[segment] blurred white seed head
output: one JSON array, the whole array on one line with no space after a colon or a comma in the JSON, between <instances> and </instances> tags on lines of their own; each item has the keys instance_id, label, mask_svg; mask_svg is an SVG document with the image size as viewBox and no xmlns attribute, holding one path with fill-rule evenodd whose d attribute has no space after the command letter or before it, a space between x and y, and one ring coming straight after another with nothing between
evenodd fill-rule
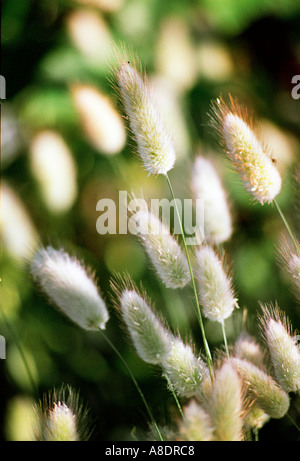
<instances>
[{"instance_id":1,"label":"blurred white seed head","mask_svg":"<svg viewBox=\"0 0 300 461\"><path fill-rule=\"evenodd\" d=\"M233 366L228 362L224 362L220 369L217 371L210 398L206 403L207 408L211 417L214 428L214 439L218 441L239 441L243 440L243 388L242 381Z\"/></svg>"},{"instance_id":2,"label":"blurred white seed head","mask_svg":"<svg viewBox=\"0 0 300 461\"><path fill-rule=\"evenodd\" d=\"M142 76L137 70L135 64L131 61L121 60L116 73L117 83L119 87L121 97L127 117L128 116L130 128L137 143L137 148L146 169L151 174L165 174L173 168L176 158L174 145L170 134L155 103L150 85L145 76Z\"/></svg>"},{"instance_id":3,"label":"blurred white seed head","mask_svg":"<svg viewBox=\"0 0 300 461\"><path fill-rule=\"evenodd\" d=\"M270 353L275 376L278 382L286 392L296 392L300 390L300 353L299 346L295 341L295 336L292 332L290 324L286 316L277 309L264 306L264 314L261 319L264 332L264 337Z\"/></svg>"},{"instance_id":4,"label":"blurred white seed head","mask_svg":"<svg viewBox=\"0 0 300 461\"><path fill-rule=\"evenodd\" d=\"M284 416L288 410L290 402L288 394L276 383L274 379L262 370L253 364L244 359L232 358L232 363L244 381L251 396L254 400L255 404L271 417L274 418L280 418Z\"/></svg>"},{"instance_id":5,"label":"blurred white seed head","mask_svg":"<svg viewBox=\"0 0 300 461\"><path fill-rule=\"evenodd\" d=\"M180 439L188 441L211 441L213 438L213 428L211 420L208 414L195 400L191 400L183 409L184 416L180 423L178 428L179 432Z\"/></svg>"},{"instance_id":6,"label":"blurred white seed head","mask_svg":"<svg viewBox=\"0 0 300 461\"><path fill-rule=\"evenodd\" d=\"M217 321L221 324L226 318L230 317L235 307L238 307L236 298L235 298L230 279L224 270L221 261L218 256L210 246L203 246L196 252L197 266L197 271L199 300L203 308L203 315L212 321Z\"/></svg>"},{"instance_id":7,"label":"blurred white seed head","mask_svg":"<svg viewBox=\"0 0 300 461\"><path fill-rule=\"evenodd\" d=\"M194 200L200 199L204 200L204 236L206 241L211 244L218 244L226 241L231 237L232 231L232 222L225 191L215 168L211 161L203 157L199 156L195 159L192 172L191 185Z\"/></svg>"},{"instance_id":8,"label":"blurred white seed head","mask_svg":"<svg viewBox=\"0 0 300 461\"><path fill-rule=\"evenodd\" d=\"M31 262L31 274L44 292L59 309L76 324L87 330L105 329L109 316L106 306L100 295L97 287L92 275L88 273L87 269L75 258L71 257L64 250L57 250L49 246L48 247L39 249L35 254Z\"/></svg>"},{"instance_id":9,"label":"blurred white seed head","mask_svg":"<svg viewBox=\"0 0 300 461\"><path fill-rule=\"evenodd\" d=\"M247 333L243 332L238 338L235 343L234 348L234 355L238 358L247 360L260 368L264 368L264 359L265 353L255 339Z\"/></svg>"},{"instance_id":10,"label":"blurred white seed head","mask_svg":"<svg viewBox=\"0 0 300 461\"><path fill-rule=\"evenodd\" d=\"M77 196L77 186L76 177L77 173L74 159L68 147L62 137L55 131L46 130L37 134L31 141L29 157L31 170L35 177L40 188L44 201L51 211L61 213L67 211L73 204Z\"/></svg>"},{"instance_id":11,"label":"blurred white seed head","mask_svg":"<svg viewBox=\"0 0 300 461\"><path fill-rule=\"evenodd\" d=\"M264 411L255 404L252 404L245 414L244 421L246 427L260 429L270 420L270 416Z\"/></svg>"},{"instance_id":12,"label":"blurred white seed head","mask_svg":"<svg viewBox=\"0 0 300 461\"><path fill-rule=\"evenodd\" d=\"M233 164L236 170L240 175L245 187L255 199L262 204L272 202L279 193L281 189L281 178L270 154L264 150L263 144L259 141L251 126L250 122L246 121L245 112L231 97L229 107L222 101L218 100L215 109L215 113L219 130L229 157Z\"/></svg>"},{"instance_id":13,"label":"blurred white seed head","mask_svg":"<svg viewBox=\"0 0 300 461\"><path fill-rule=\"evenodd\" d=\"M121 151L125 145L126 139L126 132L123 121L121 117L113 105L112 101L107 96L103 94L97 89L89 85L77 84L72 86L71 91L75 107L78 113L82 126L82 128L89 142L101 153L114 155Z\"/></svg>"},{"instance_id":14,"label":"blurred white seed head","mask_svg":"<svg viewBox=\"0 0 300 461\"><path fill-rule=\"evenodd\" d=\"M183 288L190 280L190 273L186 257L179 244L176 238L170 234L169 229L158 219L156 215L146 210L141 210L135 214L135 219L139 232L139 236L151 261L155 268L159 276L165 285L170 288Z\"/></svg>"},{"instance_id":15,"label":"blurred white seed head","mask_svg":"<svg viewBox=\"0 0 300 461\"><path fill-rule=\"evenodd\" d=\"M172 343L171 351L169 355L162 365L163 371L174 390L179 396L186 397L190 397L198 395L201 396L201 386L203 379L207 377L208 371L206 364L200 357L196 357L190 345L183 343L181 339L177 338Z\"/></svg>"},{"instance_id":16,"label":"blurred white seed head","mask_svg":"<svg viewBox=\"0 0 300 461\"><path fill-rule=\"evenodd\" d=\"M147 300L145 295L140 295L137 290L130 287L123 290L120 295L120 306L123 319L139 356L145 361L152 364L159 364L169 356L171 349L172 335L155 313Z\"/></svg>"}]
</instances>

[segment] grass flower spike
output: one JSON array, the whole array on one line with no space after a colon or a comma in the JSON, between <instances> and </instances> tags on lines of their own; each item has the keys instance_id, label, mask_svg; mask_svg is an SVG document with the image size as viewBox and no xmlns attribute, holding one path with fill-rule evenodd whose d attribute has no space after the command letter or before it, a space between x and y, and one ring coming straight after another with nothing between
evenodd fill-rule
<instances>
[{"instance_id":1,"label":"grass flower spike","mask_svg":"<svg viewBox=\"0 0 300 461\"><path fill-rule=\"evenodd\" d=\"M263 204L272 202L279 193L281 189L281 178L270 154L265 151L261 143L243 114L243 109L236 104L231 97L229 107L222 101L218 101L216 108L216 114L220 132L225 144L228 155L241 177L246 189L251 193L255 200Z\"/></svg>"},{"instance_id":2,"label":"grass flower spike","mask_svg":"<svg viewBox=\"0 0 300 461\"><path fill-rule=\"evenodd\" d=\"M234 295L230 280L224 270L220 259L211 247L207 246L203 246L196 252L197 264L198 290L200 303L202 304L204 316L210 320L222 323L226 318L230 317L235 307L237 307L237 300Z\"/></svg>"},{"instance_id":3,"label":"grass flower spike","mask_svg":"<svg viewBox=\"0 0 300 461\"><path fill-rule=\"evenodd\" d=\"M208 377L208 370L204 361L199 357L195 356L191 346L183 343L181 339L177 338L173 342L169 356L167 358L162 365L163 367L164 373L178 395L185 397L191 397L197 395L201 395L201 385L205 377Z\"/></svg>"},{"instance_id":4,"label":"grass flower spike","mask_svg":"<svg viewBox=\"0 0 300 461\"><path fill-rule=\"evenodd\" d=\"M154 313L148 302L138 293L136 289L125 289L120 296L120 303L122 315L125 322L134 345L139 356L145 361L152 364L159 364L169 356L171 349L171 345L172 335L164 326L160 320Z\"/></svg>"},{"instance_id":5,"label":"grass flower spike","mask_svg":"<svg viewBox=\"0 0 300 461\"><path fill-rule=\"evenodd\" d=\"M135 216L139 226L139 235L150 258L159 276L165 285L170 288L181 288L190 282L190 273L186 257L177 241L175 237L171 235L166 226L151 212L140 210Z\"/></svg>"},{"instance_id":6,"label":"grass flower spike","mask_svg":"<svg viewBox=\"0 0 300 461\"><path fill-rule=\"evenodd\" d=\"M179 434L181 439L189 441L211 441L213 438L213 428L211 420L208 414L195 400L191 400L187 406L183 410L184 416L179 426Z\"/></svg>"},{"instance_id":7,"label":"grass flower spike","mask_svg":"<svg viewBox=\"0 0 300 461\"><path fill-rule=\"evenodd\" d=\"M117 71L117 80L119 87L126 114L128 117L131 130L137 143L138 152L141 157L145 167L148 172L155 175L162 174L164 175L173 168L176 158L175 150L172 139L156 106L149 83L137 70L134 64L125 60L121 62Z\"/></svg>"},{"instance_id":8,"label":"grass flower spike","mask_svg":"<svg viewBox=\"0 0 300 461\"><path fill-rule=\"evenodd\" d=\"M243 398L242 381L233 366L228 362L224 362L220 369L217 372L211 396L207 403L208 410L211 417L214 428L214 438L218 441L239 441L243 440Z\"/></svg>"},{"instance_id":9,"label":"grass flower spike","mask_svg":"<svg viewBox=\"0 0 300 461\"><path fill-rule=\"evenodd\" d=\"M219 244L228 240L232 233L232 226L231 217L227 201L225 192L218 175L211 161L198 155L194 163L192 172L191 187L193 194L194 200L201 199L204 201L204 235L205 241L211 244Z\"/></svg>"},{"instance_id":10,"label":"grass flower spike","mask_svg":"<svg viewBox=\"0 0 300 461\"><path fill-rule=\"evenodd\" d=\"M251 396L254 400L256 405L272 418L282 418L287 413L290 403L288 394L277 384L273 378L256 366L246 360L236 358L232 358L232 363L236 368L246 385Z\"/></svg>"},{"instance_id":11,"label":"grass flower spike","mask_svg":"<svg viewBox=\"0 0 300 461\"><path fill-rule=\"evenodd\" d=\"M31 273L42 289L47 295L65 315L71 319L74 323L87 330L93 330L104 329L109 316L106 306L99 294L98 289L93 278L87 271L83 265L75 258L70 257L67 253L62 250L56 250L50 246L46 248L40 248L35 254L31 263Z\"/></svg>"},{"instance_id":12,"label":"grass flower spike","mask_svg":"<svg viewBox=\"0 0 300 461\"><path fill-rule=\"evenodd\" d=\"M299 346L296 342L287 318L277 310L265 308L262 320L265 338L271 357L275 376L278 382L286 392L296 392L300 390L300 355Z\"/></svg>"},{"instance_id":13,"label":"grass flower spike","mask_svg":"<svg viewBox=\"0 0 300 461\"><path fill-rule=\"evenodd\" d=\"M71 409L64 403L58 402L49 413L47 423L45 430L45 440L52 441L79 441L78 436L76 428L76 417L73 413Z\"/></svg>"}]
</instances>

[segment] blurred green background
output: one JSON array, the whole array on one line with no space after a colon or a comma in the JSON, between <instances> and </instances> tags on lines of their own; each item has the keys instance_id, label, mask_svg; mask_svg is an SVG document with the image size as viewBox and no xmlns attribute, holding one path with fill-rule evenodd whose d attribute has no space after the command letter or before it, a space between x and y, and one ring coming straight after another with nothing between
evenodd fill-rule
<instances>
[{"instance_id":1,"label":"blurred green background","mask_svg":"<svg viewBox=\"0 0 300 461\"><path fill-rule=\"evenodd\" d=\"M90 411L94 440L129 440L135 427L146 431L148 417L132 383L119 360L97 334L82 331L60 315L34 286L28 273L26 259L31 256L35 235L44 244L61 245L80 256L95 272L112 314L106 332L129 363L158 421L163 424L169 420L174 405L159 371L148 366L137 357L111 306L109 282L114 272L128 271L136 282L142 281L159 311L167 318L172 328L184 337L192 337L201 350L201 338L194 316L192 295L189 288L179 291L166 290L157 278L138 241L131 235L99 235L96 230L96 202L103 197L117 200L119 190L129 190L148 199L170 197L164 179L148 177L134 151L134 143L126 138L125 121L118 116L119 105L111 83L110 63L114 54L114 43L133 49L150 78L167 121L176 137L178 160L171 176L178 197L187 198L192 160L196 154L211 154L217 163L228 191L234 220L234 236L224 245L232 265L233 278L241 308L227 324L229 341L233 341L240 330L243 307L247 308L251 332L257 333L255 318L259 302L277 302L287 312L296 328L300 325L298 308L285 275L276 261L276 248L284 231L283 225L274 207L255 205L227 164L208 116L212 99L230 93L254 110L283 176L283 186L279 202L296 231L299 227L297 184L293 181L299 155L300 103L291 96L293 75L300 75L300 3L293 0L164 0L4 0L1 5L2 74L6 80L6 99L1 106L2 175L1 210L1 307L6 320L0 317L0 334L6 337L7 359L0 362L0 440L23 440L28 438L33 404L46 392L65 383L75 388ZM269 422L261 432L261 440L296 440L298 435L287 420ZM221 346L221 333L218 325L207 323L208 340L214 348ZM88 104L82 95L84 88L96 90L100 109ZM35 395L17 345L21 346L39 391Z\"/></svg>"}]
</instances>

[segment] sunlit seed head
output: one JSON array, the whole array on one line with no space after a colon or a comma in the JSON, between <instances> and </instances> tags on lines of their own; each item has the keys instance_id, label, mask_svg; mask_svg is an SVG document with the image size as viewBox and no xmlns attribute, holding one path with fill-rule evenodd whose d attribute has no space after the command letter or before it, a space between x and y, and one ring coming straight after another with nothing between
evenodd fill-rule
<instances>
[{"instance_id":1,"label":"sunlit seed head","mask_svg":"<svg viewBox=\"0 0 300 461\"><path fill-rule=\"evenodd\" d=\"M146 251L160 278L167 287L174 288L181 288L190 282L190 273L186 257L175 236L171 235L169 229L157 218L155 214L142 210L135 214L135 219L139 229L139 236L144 245Z\"/></svg>"},{"instance_id":2,"label":"sunlit seed head","mask_svg":"<svg viewBox=\"0 0 300 461\"><path fill-rule=\"evenodd\" d=\"M76 428L76 417L71 410L65 403L59 402L56 404L55 402L53 409L49 412L48 419L45 431L45 440L52 441L78 441L78 436Z\"/></svg>"},{"instance_id":3,"label":"sunlit seed head","mask_svg":"<svg viewBox=\"0 0 300 461\"><path fill-rule=\"evenodd\" d=\"M214 439L218 441L240 441L244 439L243 430L243 386L241 380L233 366L228 362L224 362L220 369L217 371L210 399L206 403L207 408L211 417L214 428Z\"/></svg>"},{"instance_id":4,"label":"sunlit seed head","mask_svg":"<svg viewBox=\"0 0 300 461\"><path fill-rule=\"evenodd\" d=\"M159 364L169 356L171 348L172 335L155 313L148 300L134 289L129 288L123 290L120 296L120 307L123 319L125 323L138 355L146 362L154 364Z\"/></svg>"},{"instance_id":5,"label":"sunlit seed head","mask_svg":"<svg viewBox=\"0 0 300 461\"><path fill-rule=\"evenodd\" d=\"M265 352L258 343L255 338L244 332L243 332L236 341L234 345L234 355L238 358L247 360L260 368L264 368L264 362Z\"/></svg>"},{"instance_id":6,"label":"sunlit seed head","mask_svg":"<svg viewBox=\"0 0 300 461\"><path fill-rule=\"evenodd\" d=\"M191 182L191 187L194 199L202 199L204 202L204 236L206 241L211 244L218 244L227 241L230 237L232 233L232 222L226 195L222 184L218 174L214 166L210 160L204 157L198 156L195 161L193 166Z\"/></svg>"},{"instance_id":7,"label":"sunlit seed head","mask_svg":"<svg viewBox=\"0 0 300 461\"><path fill-rule=\"evenodd\" d=\"M208 370L206 364L200 357L196 357L191 346L188 344L184 344L180 338L177 338L173 341L170 353L166 360L162 363L163 371L175 392L180 396L186 397L190 397L198 395L201 395L201 385L204 379L208 374Z\"/></svg>"},{"instance_id":8,"label":"sunlit seed head","mask_svg":"<svg viewBox=\"0 0 300 461\"><path fill-rule=\"evenodd\" d=\"M230 279L224 270L221 260L212 248L208 246L202 246L196 253L197 265L197 269L196 273L198 281L198 286L199 300L203 308L203 314L210 320L222 323L226 318L230 317L235 307L237 307L237 299L235 298Z\"/></svg>"},{"instance_id":9,"label":"sunlit seed head","mask_svg":"<svg viewBox=\"0 0 300 461\"><path fill-rule=\"evenodd\" d=\"M77 196L77 191L76 174L77 176L76 166L71 152L62 137L55 131L46 130L39 133L31 140L29 157L31 170L40 188L43 199L50 210L54 212L61 213L67 211L73 204Z\"/></svg>"},{"instance_id":10,"label":"sunlit seed head","mask_svg":"<svg viewBox=\"0 0 300 461\"><path fill-rule=\"evenodd\" d=\"M293 249L291 248L291 244L284 240L283 240L279 249L278 254L278 261L280 266L283 270L292 288L295 298L300 301L300 248L299 242L295 241L297 248L297 250L293 244Z\"/></svg>"},{"instance_id":11,"label":"sunlit seed head","mask_svg":"<svg viewBox=\"0 0 300 461\"><path fill-rule=\"evenodd\" d=\"M231 98L228 106L222 101L218 100L215 106L215 115L218 128L229 157L233 164L236 170L240 175L245 187L255 199L262 204L272 202L279 193L281 189L281 177L274 163L271 155L264 148L247 119L246 111Z\"/></svg>"},{"instance_id":12,"label":"sunlit seed head","mask_svg":"<svg viewBox=\"0 0 300 461\"><path fill-rule=\"evenodd\" d=\"M285 315L277 309L271 307L263 306L264 314L261 320L266 344L270 353L275 376L278 382L286 392L296 392L300 390L300 355L299 344L295 340L296 336L292 331L289 321Z\"/></svg>"},{"instance_id":13,"label":"sunlit seed head","mask_svg":"<svg viewBox=\"0 0 300 461\"><path fill-rule=\"evenodd\" d=\"M31 274L43 291L58 308L77 325L85 329L90 330L105 329L109 316L106 306L100 295L95 282L92 276L82 264L78 260L62 250L57 250L49 246L48 247L39 249L34 255L31 262Z\"/></svg>"},{"instance_id":14,"label":"sunlit seed head","mask_svg":"<svg viewBox=\"0 0 300 461\"><path fill-rule=\"evenodd\" d=\"M112 101L93 86L88 85L76 84L71 87L71 92L76 110L77 110L83 130L88 140L100 153L113 155L121 151L125 145L126 139L126 133L123 121L121 117L113 105Z\"/></svg>"},{"instance_id":15,"label":"sunlit seed head","mask_svg":"<svg viewBox=\"0 0 300 461\"><path fill-rule=\"evenodd\" d=\"M272 418L282 418L288 410L290 403L288 394L282 389L272 377L256 366L246 360L234 358L231 361L245 383L250 394L256 405L260 408Z\"/></svg>"},{"instance_id":16,"label":"sunlit seed head","mask_svg":"<svg viewBox=\"0 0 300 461\"><path fill-rule=\"evenodd\" d=\"M132 61L121 60L116 71L116 77L125 111L129 121L130 128L137 144L137 149L146 169L149 173L154 175L165 174L173 168L176 158L174 145L170 134L155 103L150 86L146 78L139 73Z\"/></svg>"}]
</instances>

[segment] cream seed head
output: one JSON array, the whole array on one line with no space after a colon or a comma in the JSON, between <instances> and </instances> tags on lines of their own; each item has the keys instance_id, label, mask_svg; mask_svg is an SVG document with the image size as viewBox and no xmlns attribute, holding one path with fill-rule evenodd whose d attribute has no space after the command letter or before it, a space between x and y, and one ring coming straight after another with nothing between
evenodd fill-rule
<instances>
[{"instance_id":1,"label":"cream seed head","mask_svg":"<svg viewBox=\"0 0 300 461\"><path fill-rule=\"evenodd\" d=\"M87 330L105 329L106 323L109 319L109 315L105 304L99 293L97 286L93 278L79 261L62 250L57 250L49 246L46 248L40 248L35 254L31 262L31 274L43 291L56 306L69 318L76 324Z\"/></svg>"},{"instance_id":2,"label":"cream seed head","mask_svg":"<svg viewBox=\"0 0 300 461\"><path fill-rule=\"evenodd\" d=\"M228 362L224 362L220 369L217 371L210 398L206 403L207 408L211 417L212 423L214 427L214 440L221 441L240 441L244 439L243 430L243 388L242 381L233 366Z\"/></svg>"},{"instance_id":3,"label":"cream seed head","mask_svg":"<svg viewBox=\"0 0 300 461\"><path fill-rule=\"evenodd\" d=\"M234 355L238 358L247 360L260 368L264 368L264 359L265 353L255 339L247 333L243 332L238 338L235 343L234 348Z\"/></svg>"},{"instance_id":4,"label":"cream seed head","mask_svg":"<svg viewBox=\"0 0 300 461\"><path fill-rule=\"evenodd\" d=\"M233 358L231 361L246 385L252 399L253 398L256 405L271 417L276 419L281 418L287 413L290 403L288 394L277 384L274 379L262 370L253 364L244 359Z\"/></svg>"},{"instance_id":5,"label":"cream seed head","mask_svg":"<svg viewBox=\"0 0 300 461\"><path fill-rule=\"evenodd\" d=\"M176 158L175 150L172 138L155 103L150 85L146 78L139 73L135 65L132 61L121 60L116 73L117 81L120 91L121 98L124 106L125 112L129 120L129 125L137 144L137 148L146 169L149 173L154 175L165 174L173 168Z\"/></svg>"},{"instance_id":6,"label":"cream seed head","mask_svg":"<svg viewBox=\"0 0 300 461\"><path fill-rule=\"evenodd\" d=\"M188 441L209 441L213 440L213 427L210 416L208 414L195 400L191 400L183 409L183 413L184 415L178 427L180 439Z\"/></svg>"},{"instance_id":7,"label":"cream seed head","mask_svg":"<svg viewBox=\"0 0 300 461\"><path fill-rule=\"evenodd\" d=\"M201 395L201 386L203 381L208 375L208 369L204 361L200 357L196 357L190 345L184 344L180 338L176 338L172 344L170 353L162 365L163 371L174 390L179 396L186 397L198 396Z\"/></svg>"},{"instance_id":8,"label":"cream seed head","mask_svg":"<svg viewBox=\"0 0 300 461\"><path fill-rule=\"evenodd\" d=\"M44 441L79 441L76 425L76 415L72 411L66 404L62 402L57 402L59 403L54 403L54 407L49 412L46 423L46 426L44 430Z\"/></svg>"},{"instance_id":9,"label":"cream seed head","mask_svg":"<svg viewBox=\"0 0 300 461\"><path fill-rule=\"evenodd\" d=\"M225 103L219 100L215 108L219 130L229 157L233 164L236 170L240 175L245 187L257 201L263 204L272 202L279 193L281 189L281 178L270 154L268 154L254 132L250 124L243 113L243 109L234 102L231 97L228 108Z\"/></svg>"},{"instance_id":10,"label":"cream seed head","mask_svg":"<svg viewBox=\"0 0 300 461\"><path fill-rule=\"evenodd\" d=\"M203 308L203 315L212 321L216 321L222 323L226 318L230 317L235 307L238 307L236 298L235 298L230 279L224 270L221 261L218 256L210 246L203 246L196 252L197 266L196 274L198 279L198 286L199 300Z\"/></svg>"},{"instance_id":11,"label":"cream seed head","mask_svg":"<svg viewBox=\"0 0 300 461\"><path fill-rule=\"evenodd\" d=\"M172 288L182 288L190 282L190 275L189 268L186 257L177 240L169 231L167 227L157 218L155 214L151 213L146 210L142 210L134 215L139 228L139 235L147 253L160 278L167 287Z\"/></svg>"},{"instance_id":12,"label":"cream seed head","mask_svg":"<svg viewBox=\"0 0 300 461\"><path fill-rule=\"evenodd\" d=\"M213 164L209 159L199 156L195 159L192 171L191 186L194 200L201 199L204 201L204 235L205 241L211 244L219 244L226 241L231 237L232 231L232 222L226 195L222 184L218 174Z\"/></svg>"},{"instance_id":13,"label":"cream seed head","mask_svg":"<svg viewBox=\"0 0 300 461\"><path fill-rule=\"evenodd\" d=\"M261 319L266 343L270 354L275 376L278 382L286 392L296 392L300 390L300 355L299 344L295 341L296 335L292 333L289 322L286 316L278 310L264 307L264 315Z\"/></svg>"},{"instance_id":14,"label":"cream seed head","mask_svg":"<svg viewBox=\"0 0 300 461\"><path fill-rule=\"evenodd\" d=\"M120 295L120 305L122 316L137 352L140 357L146 362L153 364L158 364L167 359L171 351L172 335L155 313L150 305L149 301L146 300L144 295L140 295L136 289L127 288Z\"/></svg>"}]
</instances>

